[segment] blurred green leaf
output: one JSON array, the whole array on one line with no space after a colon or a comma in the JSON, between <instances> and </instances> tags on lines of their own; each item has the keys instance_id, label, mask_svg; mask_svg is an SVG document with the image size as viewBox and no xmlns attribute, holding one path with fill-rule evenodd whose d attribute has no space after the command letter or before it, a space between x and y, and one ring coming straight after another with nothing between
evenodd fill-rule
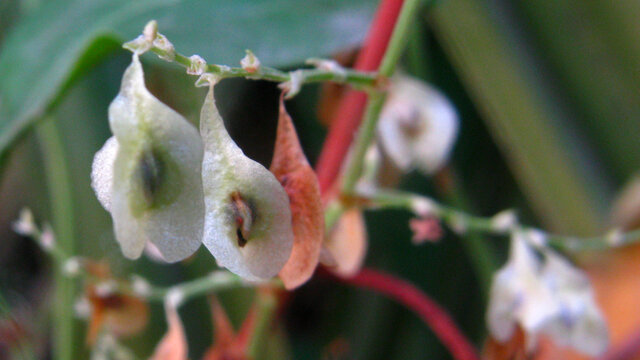
<instances>
[{"instance_id":1,"label":"blurred green leaf","mask_svg":"<svg viewBox=\"0 0 640 360\"><path fill-rule=\"evenodd\" d=\"M119 0L67 0L48 2L16 26L0 51L0 158L4 156L15 139L56 100L62 90L68 87L71 81L116 48L118 43L134 38L151 18L158 20L160 30L173 42L178 51L187 54L198 53L210 62L235 65L243 55L246 48L252 49L264 64L278 66L291 65L313 56L325 56L342 49L359 43L369 23L375 4L373 0L358 0L346 2L336 0L326 1L265 0L255 1L143 0L139 1Z\"/></svg>"},{"instance_id":2,"label":"blurred green leaf","mask_svg":"<svg viewBox=\"0 0 640 360\"><path fill-rule=\"evenodd\" d=\"M496 141L501 148L522 188L539 216L551 230L580 235L592 234L600 230L603 222L605 205L612 193L605 173L598 168L593 155L585 145L579 130L573 126L568 114L554 94L554 90L543 79L539 67L528 54L525 39L518 38L519 30L507 27L506 21L496 21L500 16L490 9L486 2L467 0L450 0L440 4L434 10L432 19L435 31L488 125Z\"/></svg>"},{"instance_id":3,"label":"blurred green leaf","mask_svg":"<svg viewBox=\"0 0 640 360\"><path fill-rule=\"evenodd\" d=\"M620 182L625 180L640 168L640 152L636 151L640 130L640 40L639 3L634 0L601 1L557 0L553 1L526 1L518 2L522 11L527 17L544 55L555 69L561 84L579 109L582 121Z\"/></svg>"}]
</instances>

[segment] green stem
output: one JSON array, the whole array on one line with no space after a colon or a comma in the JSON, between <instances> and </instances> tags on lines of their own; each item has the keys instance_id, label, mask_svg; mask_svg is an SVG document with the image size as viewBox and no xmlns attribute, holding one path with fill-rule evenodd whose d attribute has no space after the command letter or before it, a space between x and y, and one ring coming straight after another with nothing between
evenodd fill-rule
<instances>
[{"instance_id":1,"label":"green stem","mask_svg":"<svg viewBox=\"0 0 640 360\"><path fill-rule=\"evenodd\" d=\"M640 243L640 230L624 233L616 231L600 236L590 237L573 237L547 233L540 229L523 225L517 222L508 227L500 226L496 223L496 217L482 217L469 214L456 208L437 203L435 200L415 194L396 190L376 190L375 192L356 195L366 200L372 208L392 208L403 209L415 212L419 215L425 215L418 212L419 204L429 203L429 214L438 218L459 233L480 233L488 235L509 236L518 231L535 231L543 235L550 246L562 251L572 253L583 251L592 251L605 250L617 247Z\"/></svg>"},{"instance_id":2,"label":"green stem","mask_svg":"<svg viewBox=\"0 0 640 360\"><path fill-rule=\"evenodd\" d=\"M329 81L339 83L349 84L357 88L375 87L378 83L378 78L376 73L358 71L344 68L328 69L314 68L316 69L303 69L299 70L301 85L304 84ZM286 72L273 68L264 66L260 66L257 70L252 72L240 67L230 67L222 65L211 64L207 64L207 71L219 76L221 79L242 77L255 80L263 80L277 82L286 82L291 80L291 72ZM192 67L192 59L176 52L173 61L187 68ZM161 56L167 55L163 50L152 46L151 51Z\"/></svg>"},{"instance_id":3,"label":"green stem","mask_svg":"<svg viewBox=\"0 0 640 360\"><path fill-rule=\"evenodd\" d=\"M40 143L44 164L50 201L50 209L56 236L56 248L67 254L75 254L74 216L72 190L63 144L54 121L49 119L35 129ZM54 270L55 290L55 300L52 308L53 328L52 332L54 348L54 358L63 360L76 358L73 349L78 347L74 344L74 329L73 306L75 290L74 282L64 275L60 266L56 266Z\"/></svg>"},{"instance_id":4,"label":"green stem","mask_svg":"<svg viewBox=\"0 0 640 360\"><path fill-rule=\"evenodd\" d=\"M470 233L463 239L462 244L466 252L472 266L478 278L482 292L483 300L487 301L494 272L499 268L497 258L488 243L478 233ZM471 208L466 194L464 190L460 185L455 173L452 168L446 168L442 176L448 176L450 184L440 187L443 194L447 202L460 209L467 210Z\"/></svg>"},{"instance_id":5,"label":"green stem","mask_svg":"<svg viewBox=\"0 0 640 360\"><path fill-rule=\"evenodd\" d=\"M267 338L270 333L270 327L278 302L276 296L270 291L261 291L259 288L256 300L258 305L256 322L248 348L248 354L250 359L259 359L265 350Z\"/></svg>"},{"instance_id":6,"label":"green stem","mask_svg":"<svg viewBox=\"0 0 640 360\"><path fill-rule=\"evenodd\" d=\"M364 159L367 149L375 134L375 131L384 102L386 94L380 91L372 90L367 105L362 125L359 130L353 146L353 152L343 177L342 190L343 194L351 194L354 190L357 182L362 172ZM383 78L387 78L393 75L397 64L406 46L411 27L414 22L415 15L419 7L422 3L422 0L406 0L403 5L387 49L380 65L378 75Z\"/></svg>"}]
</instances>

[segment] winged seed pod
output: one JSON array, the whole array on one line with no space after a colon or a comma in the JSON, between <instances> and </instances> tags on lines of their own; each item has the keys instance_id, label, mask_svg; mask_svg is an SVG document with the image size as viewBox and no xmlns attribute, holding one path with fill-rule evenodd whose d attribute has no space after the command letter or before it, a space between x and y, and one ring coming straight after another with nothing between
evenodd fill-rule
<instances>
[{"instance_id":1,"label":"winged seed pod","mask_svg":"<svg viewBox=\"0 0 640 360\"><path fill-rule=\"evenodd\" d=\"M457 137L458 127L458 116L453 106L445 96L437 90L418 80L399 74L392 79L388 97L383 109L378 126L378 137L386 153L401 170L406 171L410 170L414 167L427 174L431 174L437 171L446 161Z\"/></svg>"},{"instance_id":2,"label":"winged seed pod","mask_svg":"<svg viewBox=\"0 0 640 360\"><path fill-rule=\"evenodd\" d=\"M134 53L132 63L126 70L123 77L120 92L109 107L110 128L116 137L109 139L95 157L92 169L92 185L100 202L112 214L116 237L125 256L132 259L139 258L148 240L156 245L165 260L169 262L179 261L191 255L200 245L203 230L204 206L201 175L203 145L197 130L180 115L154 97L145 87L143 70L137 53Z\"/></svg>"},{"instance_id":3,"label":"winged seed pod","mask_svg":"<svg viewBox=\"0 0 640 360\"><path fill-rule=\"evenodd\" d=\"M216 259L219 265L249 280L262 280L275 276L282 268L290 256L293 240L293 235L288 197L278 180L263 166L245 156L226 131L223 121L216 107L213 95L213 81L209 80L210 87L201 111L200 130L204 145L204 154L202 174L206 212L203 242Z\"/></svg>"},{"instance_id":4,"label":"winged seed pod","mask_svg":"<svg viewBox=\"0 0 640 360\"><path fill-rule=\"evenodd\" d=\"M292 253L286 264L279 275L287 289L293 289L305 283L313 274L318 263L324 236L324 215L319 186L315 173L309 164L301 148L292 120L285 107L283 93L280 98L278 124L275 148L270 170L282 185L288 195L292 214L292 224L294 235Z\"/></svg>"}]
</instances>

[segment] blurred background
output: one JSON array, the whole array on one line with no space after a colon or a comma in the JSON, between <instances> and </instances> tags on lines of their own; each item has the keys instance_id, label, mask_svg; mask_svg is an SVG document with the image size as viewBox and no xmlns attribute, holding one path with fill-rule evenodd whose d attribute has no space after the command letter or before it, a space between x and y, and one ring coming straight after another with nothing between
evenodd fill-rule
<instances>
[{"instance_id":1,"label":"blurred background","mask_svg":"<svg viewBox=\"0 0 640 360\"><path fill-rule=\"evenodd\" d=\"M169 285L211 272L216 266L206 249L182 264L162 265L145 258L135 261L124 260L113 237L111 218L94 197L89 177L93 156L110 135L106 109L118 90L121 76L131 57L119 44L136 37L149 19L157 19L160 29L183 55L200 54L209 62L236 66L247 48L253 50L263 64L287 70L300 67L308 57L338 57L348 60L364 38L378 2L371 0L273 0L213 1L1 0L0 5L0 247L0 358L50 358L50 306L52 299L52 262L33 241L19 236L10 229L21 208L30 207L39 222L52 222L57 231L73 235L77 254L107 261L117 276L137 272L157 285ZM505 0L444 0L424 2L402 61L403 70L436 86L450 98L460 114L461 132L449 165L433 178L414 173L401 177L399 187L424 194L477 214L488 216L506 208L516 208L523 222L568 235L598 235L614 224L631 228L640 222L640 205L632 205L640 189L620 193L640 168L640 2L593 0L517 1ZM293 293L280 316L279 345L289 359L449 359L449 355L419 319L404 308L373 293L317 277ZM408 224L411 214L398 211L366 212L369 237L368 265L412 281L449 310L465 334L481 347L486 336L484 313L490 276L506 259L507 241L472 236L459 238L449 231L438 244L413 245ZM268 166L275 134L278 90L274 83L236 79L226 80L216 87L217 102L232 136L248 156ZM640 300L635 267L640 259L637 249L627 248L616 253L585 254L576 259L589 271L610 324L616 344L640 327ZM181 68L145 54L142 58L148 86L157 97L195 123L205 94ZM308 85L288 106L307 156L313 164L320 152L333 105L323 85ZM197 298L181 308L192 359L199 359L212 340L207 299ZM150 322L145 331L124 341L141 359L149 355L165 329L162 306L152 303ZM251 290L221 292L220 297L235 325L240 323L252 301ZM52 167L55 179L71 183L70 204L63 211L51 207L56 181L51 179ZM63 163L44 150L48 140L43 127L52 127L59 137ZM83 321L78 320L77 358L88 358ZM615 200L632 202L623 215L611 216Z\"/></svg>"}]
</instances>

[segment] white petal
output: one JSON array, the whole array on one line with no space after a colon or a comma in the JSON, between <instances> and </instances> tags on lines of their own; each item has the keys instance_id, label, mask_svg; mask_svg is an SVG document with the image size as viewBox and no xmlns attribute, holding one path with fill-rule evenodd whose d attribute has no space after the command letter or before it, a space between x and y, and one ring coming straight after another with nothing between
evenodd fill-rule
<instances>
[{"instance_id":1,"label":"white petal","mask_svg":"<svg viewBox=\"0 0 640 360\"><path fill-rule=\"evenodd\" d=\"M118 148L118 143L115 137L113 136L108 139L100 150L95 154L92 166L91 179L91 184L97 198L102 206L108 211L110 211L112 195L113 174L114 170L114 164Z\"/></svg>"},{"instance_id":2,"label":"white petal","mask_svg":"<svg viewBox=\"0 0 640 360\"><path fill-rule=\"evenodd\" d=\"M293 235L288 196L276 178L263 166L245 156L240 148L235 144L226 131L223 121L216 107L212 87L206 98L202 109L200 126L205 148L202 172L206 209L205 226L203 242L216 259L219 265L227 268L231 271L250 280L266 279L276 275L284 265L290 256L293 240ZM253 219L249 237L244 245L240 245L238 230L231 198L234 193L240 196L250 209Z\"/></svg>"},{"instance_id":3,"label":"white petal","mask_svg":"<svg viewBox=\"0 0 640 360\"><path fill-rule=\"evenodd\" d=\"M202 238L204 207L201 176L203 149L198 131L180 115L154 97L145 87L142 67L135 53L132 64L125 71L120 92L109 108L110 125L119 145L114 165L114 177L111 210L117 239L125 256L134 259L140 256L147 241L153 242L168 262L175 262L191 255L198 248Z\"/></svg>"}]
</instances>

